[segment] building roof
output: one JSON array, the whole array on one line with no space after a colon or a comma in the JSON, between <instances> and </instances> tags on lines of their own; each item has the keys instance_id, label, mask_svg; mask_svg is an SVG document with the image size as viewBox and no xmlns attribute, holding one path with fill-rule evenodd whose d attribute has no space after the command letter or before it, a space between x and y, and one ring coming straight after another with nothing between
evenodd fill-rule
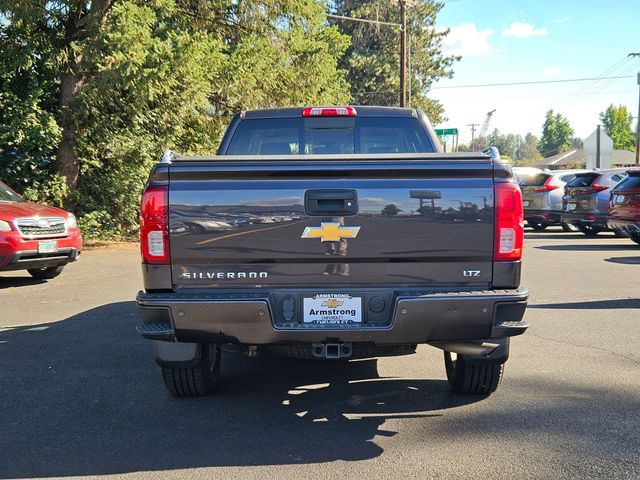
<instances>
[{"instance_id":1,"label":"building roof","mask_svg":"<svg viewBox=\"0 0 640 480\"><path fill-rule=\"evenodd\" d=\"M613 150L611 158L611 163L613 167L613 165L625 167L628 166L635 166L635 152L630 151L626 150Z\"/></svg>"},{"instance_id":2,"label":"building roof","mask_svg":"<svg viewBox=\"0 0 640 480\"><path fill-rule=\"evenodd\" d=\"M536 167L552 169L575 165L576 166L587 166L587 158L583 149L573 149L568 151L559 153L550 157L548 157L535 164ZM617 167L624 167L635 166L635 152L624 150L612 150L611 159L610 163L612 168Z\"/></svg>"},{"instance_id":3,"label":"building roof","mask_svg":"<svg viewBox=\"0 0 640 480\"><path fill-rule=\"evenodd\" d=\"M548 157L535 164L536 167L545 168L550 168L571 165L586 165L586 155L582 149L573 149L568 151L559 153L550 157Z\"/></svg>"}]
</instances>

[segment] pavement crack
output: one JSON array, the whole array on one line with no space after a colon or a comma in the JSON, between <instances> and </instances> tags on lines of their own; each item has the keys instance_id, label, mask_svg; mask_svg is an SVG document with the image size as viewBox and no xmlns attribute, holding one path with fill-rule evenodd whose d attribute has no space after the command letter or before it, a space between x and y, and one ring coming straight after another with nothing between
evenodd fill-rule
<instances>
[{"instance_id":1,"label":"pavement crack","mask_svg":"<svg viewBox=\"0 0 640 480\"><path fill-rule=\"evenodd\" d=\"M630 357L612 350L592 345L579 344L573 342L565 341L549 337L545 337L534 333L528 332L528 335L562 344L578 347L590 349L599 350L630 361L636 364L640 364L640 361L632 357Z\"/></svg>"}]
</instances>

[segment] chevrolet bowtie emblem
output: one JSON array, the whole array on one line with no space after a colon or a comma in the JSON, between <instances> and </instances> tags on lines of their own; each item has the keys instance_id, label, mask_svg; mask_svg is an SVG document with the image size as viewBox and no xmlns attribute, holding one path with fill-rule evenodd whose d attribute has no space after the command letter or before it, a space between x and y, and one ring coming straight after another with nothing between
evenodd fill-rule
<instances>
[{"instance_id":1,"label":"chevrolet bowtie emblem","mask_svg":"<svg viewBox=\"0 0 640 480\"><path fill-rule=\"evenodd\" d=\"M352 226L354 227L342 227L339 222L322 222L320 227L306 227L300 238L320 238L322 242L332 241L335 242L343 238L347 239L350 238L356 238L361 227Z\"/></svg>"},{"instance_id":2,"label":"chevrolet bowtie emblem","mask_svg":"<svg viewBox=\"0 0 640 480\"><path fill-rule=\"evenodd\" d=\"M322 307L335 308L339 307L343 305L344 301L335 299L326 299L321 305Z\"/></svg>"}]
</instances>

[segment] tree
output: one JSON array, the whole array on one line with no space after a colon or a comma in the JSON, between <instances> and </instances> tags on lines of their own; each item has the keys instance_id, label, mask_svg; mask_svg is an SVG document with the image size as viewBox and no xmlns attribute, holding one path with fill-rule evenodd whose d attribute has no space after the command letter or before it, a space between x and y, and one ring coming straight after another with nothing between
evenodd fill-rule
<instances>
[{"instance_id":1,"label":"tree","mask_svg":"<svg viewBox=\"0 0 640 480\"><path fill-rule=\"evenodd\" d=\"M316 0L280 0L273 2L193 2L186 0L121 0L84 2L80 0L22 1L0 0L0 136L0 176L6 174L11 184L30 198L71 205L79 217L87 237L118 229L121 235L135 232L140 191L151 166L165 147L189 154L214 154L221 134L232 113L249 108L311 103L344 103L350 99L345 73L337 65L350 40L334 26L327 26L324 5Z\"/></svg>"},{"instance_id":2,"label":"tree","mask_svg":"<svg viewBox=\"0 0 640 480\"><path fill-rule=\"evenodd\" d=\"M501 155L514 159L517 159L517 154L519 150L524 142L523 138L519 135L510 133L506 135L501 134L498 129L494 129L492 133L486 138L486 146L493 146L497 147Z\"/></svg>"},{"instance_id":3,"label":"tree","mask_svg":"<svg viewBox=\"0 0 640 480\"><path fill-rule=\"evenodd\" d=\"M383 208L382 213L382 214L388 216L386 217L396 216L399 212L403 211L394 204L388 204Z\"/></svg>"},{"instance_id":4,"label":"tree","mask_svg":"<svg viewBox=\"0 0 640 480\"><path fill-rule=\"evenodd\" d=\"M331 19L331 23L337 25L340 31L351 38L351 45L340 60L340 67L347 71L347 79L351 87L351 95L355 104L372 105L398 105L400 92L399 68L400 64L398 28L387 25L378 25L347 20L337 20ZM411 74L408 78L408 87L411 92L411 106L425 110L433 124L440 123L443 119L444 109L438 101L427 98L427 93L433 82L441 78L450 78L452 74L451 66L459 57L442 55L441 42L448 32L437 30L435 26L436 17L443 5L432 0L424 0L414 3L407 11L408 42L411 52ZM397 1L370 0L335 0L332 5L338 15L397 23L400 23L400 9Z\"/></svg>"},{"instance_id":5,"label":"tree","mask_svg":"<svg viewBox=\"0 0 640 480\"><path fill-rule=\"evenodd\" d=\"M545 121L543 125L543 132L542 137L538 145L538 150L541 155L546 158L550 157L569 148L571 144L573 134L573 130L570 126L568 119L559 113L554 115L553 110L549 110L546 114Z\"/></svg>"},{"instance_id":6,"label":"tree","mask_svg":"<svg viewBox=\"0 0 640 480\"><path fill-rule=\"evenodd\" d=\"M523 142L517 152L516 157L516 163L532 163L536 161L540 160L541 156L538 151L538 147L539 139L529 131L525 136Z\"/></svg>"},{"instance_id":7,"label":"tree","mask_svg":"<svg viewBox=\"0 0 640 480\"><path fill-rule=\"evenodd\" d=\"M636 135L632 128L632 123L633 119L632 115L628 110L626 106L621 105L616 108L612 103L605 111L600 113L600 119L608 136L613 140L614 149L634 151L636 144Z\"/></svg>"}]
</instances>

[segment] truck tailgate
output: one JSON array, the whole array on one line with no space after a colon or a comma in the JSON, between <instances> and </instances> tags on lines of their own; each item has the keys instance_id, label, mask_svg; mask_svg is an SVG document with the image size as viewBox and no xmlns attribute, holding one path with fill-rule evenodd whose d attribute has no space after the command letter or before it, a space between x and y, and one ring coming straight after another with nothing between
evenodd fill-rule
<instances>
[{"instance_id":1,"label":"truck tailgate","mask_svg":"<svg viewBox=\"0 0 640 480\"><path fill-rule=\"evenodd\" d=\"M169 172L169 204L170 250L174 288L299 286L366 285L447 286L476 285L480 288L491 284L493 244L493 164L486 158L445 159L424 154L409 158L374 160L319 160L314 158L293 160L289 157L243 160L230 157L172 163Z\"/></svg>"}]
</instances>

